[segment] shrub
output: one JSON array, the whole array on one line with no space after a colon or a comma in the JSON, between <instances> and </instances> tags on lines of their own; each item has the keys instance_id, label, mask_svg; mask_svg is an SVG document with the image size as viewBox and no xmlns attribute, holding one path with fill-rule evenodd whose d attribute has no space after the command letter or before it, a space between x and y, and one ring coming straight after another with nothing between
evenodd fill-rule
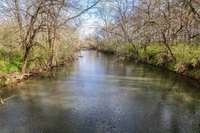
<instances>
[{"instance_id":1,"label":"shrub","mask_svg":"<svg viewBox=\"0 0 200 133\"><path fill-rule=\"evenodd\" d=\"M122 44L124 45L120 45L117 50L117 53L118 51L119 55L124 56L128 58L136 58L137 56L137 49L134 49L136 48L132 45L134 44Z\"/></svg>"},{"instance_id":2,"label":"shrub","mask_svg":"<svg viewBox=\"0 0 200 133\"><path fill-rule=\"evenodd\" d=\"M165 52L162 53L159 53L156 57L156 61L157 61L156 65L161 66L166 66L171 62L174 60L170 57L172 56L170 56Z\"/></svg>"}]
</instances>

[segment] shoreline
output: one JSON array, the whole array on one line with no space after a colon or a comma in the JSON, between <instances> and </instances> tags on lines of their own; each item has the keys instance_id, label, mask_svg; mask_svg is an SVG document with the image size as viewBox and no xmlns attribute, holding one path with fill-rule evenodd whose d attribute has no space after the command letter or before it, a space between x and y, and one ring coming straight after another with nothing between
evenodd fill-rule
<instances>
[{"instance_id":1,"label":"shoreline","mask_svg":"<svg viewBox=\"0 0 200 133\"><path fill-rule=\"evenodd\" d=\"M200 83L200 77L196 77L191 75L192 74L187 74L191 71L187 71L183 73L178 72L175 70L173 70L165 66L160 66L155 64L149 63L146 61L139 59L135 59L130 57L122 56L118 56L118 54L114 51L107 51L99 49L95 48L97 49L92 48L92 49L90 48L89 50L95 50L102 53L116 56L119 58L120 58L122 59L118 59L116 60L130 63L135 63L147 65L151 66L155 68L171 72L180 76L184 78L189 78L187 79L198 81L196 82Z\"/></svg>"},{"instance_id":2,"label":"shoreline","mask_svg":"<svg viewBox=\"0 0 200 133\"><path fill-rule=\"evenodd\" d=\"M74 56L70 56L69 58L68 56L66 60L64 60L66 61L59 64L52 66L52 68L48 69L33 69L31 70L27 73L23 74L20 72L5 73L1 75L0 76L0 80L1 84L0 87L4 87L14 84L18 83L22 81L27 80L32 77L35 77L43 74L44 73L52 71L54 69L66 66L69 62L69 64L73 63L76 59L78 57ZM3 86L2 83L2 79L5 80L6 80Z\"/></svg>"},{"instance_id":3,"label":"shoreline","mask_svg":"<svg viewBox=\"0 0 200 133\"><path fill-rule=\"evenodd\" d=\"M57 65L56 65L49 69L42 69L44 70L38 69L33 69L31 70L27 73L23 74L19 72L4 73L0 74L0 88L3 89L8 88L6 87L10 88L14 88L12 87L16 86L21 83L32 78L41 76L56 69L61 68L67 66L67 64L73 64L73 62L77 59L77 55L73 55L69 57L66 58L68 59L64 60L66 61L61 63ZM7 101L6 99L10 97L2 98L2 96L0 96L0 105L5 103Z\"/></svg>"}]
</instances>

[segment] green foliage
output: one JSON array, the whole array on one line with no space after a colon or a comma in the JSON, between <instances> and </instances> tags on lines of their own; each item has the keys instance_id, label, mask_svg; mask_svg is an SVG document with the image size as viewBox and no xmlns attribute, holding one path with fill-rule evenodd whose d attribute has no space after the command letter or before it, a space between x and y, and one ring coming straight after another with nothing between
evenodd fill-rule
<instances>
[{"instance_id":1,"label":"green foliage","mask_svg":"<svg viewBox=\"0 0 200 133\"><path fill-rule=\"evenodd\" d=\"M121 55L123 56L132 57L136 55L136 50L132 44L124 44L122 45L117 48L117 52Z\"/></svg>"},{"instance_id":2,"label":"green foliage","mask_svg":"<svg viewBox=\"0 0 200 133\"><path fill-rule=\"evenodd\" d=\"M189 71L188 70L188 75L192 77L200 80L200 69L193 69Z\"/></svg>"},{"instance_id":3,"label":"green foliage","mask_svg":"<svg viewBox=\"0 0 200 133\"><path fill-rule=\"evenodd\" d=\"M147 46L146 51L144 54L144 50L140 50L140 57L143 58L145 54L148 58L148 63L161 66L165 66L170 68L170 70L178 70L180 66L180 68L185 70L189 69L193 67L195 68L200 66L200 46L196 45L177 44L171 46L172 51L176 58L176 62L174 63L172 59L164 46L164 45L156 43L155 43Z\"/></svg>"},{"instance_id":4,"label":"green foliage","mask_svg":"<svg viewBox=\"0 0 200 133\"><path fill-rule=\"evenodd\" d=\"M166 52L164 46L161 44L152 44L154 45L149 45L147 48L147 56L150 57L151 57L148 63L155 64L153 65L165 66L167 69L178 72L179 73L185 74L192 77L197 78L197 79L200 78L200 70L199 72L200 64L200 46L198 45L179 44L178 44L171 46L172 51L174 55L176 58L176 62L174 62Z\"/></svg>"},{"instance_id":5,"label":"green foliage","mask_svg":"<svg viewBox=\"0 0 200 133\"><path fill-rule=\"evenodd\" d=\"M155 44L150 44L145 48L147 49L139 49L139 56L142 60L147 59L144 61L146 61L151 64L158 65L162 66L166 64L165 63L169 61L168 54L167 56L165 48L161 45L157 43L153 43Z\"/></svg>"},{"instance_id":6,"label":"green foliage","mask_svg":"<svg viewBox=\"0 0 200 133\"><path fill-rule=\"evenodd\" d=\"M173 44L172 49L176 58L179 63L189 63L194 65L194 67L197 63L200 56L200 46L196 45L191 45L181 44L177 44L179 45L174 45Z\"/></svg>"},{"instance_id":7,"label":"green foliage","mask_svg":"<svg viewBox=\"0 0 200 133\"><path fill-rule=\"evenodd\" d=\"M1 24L0 31L0 72L9 72L18 71L20 70L21 62L21 56L18 43L18 35L16 31L17 31L16 27L11 23L7 23L9 24Z\"/></svg>"},{"instance_id":8,"label":"green foliage","mask_svg":"<svg viewBox=\"0 0 200 133\"><path fill-rule=\"evenodd\" d=\"M170 46L171 49L176 59L176 61L174 61L166 48L163 44L157 43L151 43L144 47L137 49L138 50L139 56L137 56L137 60L140 60L149 64L151 64L157 66L161 66L173 71L191 76L200 79L200 47L199 45L185 44L174 44ZM121 44L123 45L118 45L117 50L117 54L124 57L129 58L136 57L136 49L130 44ZM110 46L106 45L102 45L103 49L110 49Z\"/></svg>"},{"instance_id":9,"label":"green foliage","mask_svg":"<svg viewBox=\"0 0 200 133\"><path fill-rule=\"evenodd\" d=\"M97 49L103 52L108 53L115 53L117 48L117 44L111 41L107 42L106 42L99 44L101 45L98 45Z\"/></svg>"},{"instance_id":10,"label":"green foliage","mask_svg":"<svg viewBox=\"0 0 200 133\"><path fill-rule=\"evenodd\" d=\"M1 51L0 62L0 72L8 72L19 71L21 66L21 56L17 51L9 52L6 53L4 50L0 50Z\"/></svg>"},{"instance_id":11,"label":"green foliage","mask_svg":"<svg viewBox=\"0 0 200 133\"><path fill-rule=\"evenodd\" d=\"M21 70L22 64L22 60L24 51L19 43L19 33L14 23L7 23L3 24L0 24L0 73L6 73L17 72ZM50 48L48 43L46 34L40 33L39 33L34 41L35 45L32 48L29 55L28 64L28 68L31 69L46 69L48 66L48 62L51 52ZM54 56L54 63L60 63L64 62L66 58L74 54L73 48L72 46L67 45L68 41L68 38L62 37L58 38L57 37L55 43ZM77 45L77 39L74 38L73 41L68 43L71 45L72 42L76 43ZM62 32L66 33L63 28ZM69 31L70 33L73 31Z\"/></svg>"},{"instance_id":12,"label":"green foliage","mask_svg":"<svg viewBox=\"0 0 200 133\"><path fill-rule=\"evenodd\" d=\"M29 62L28 65L29 69L46 69L48 68L48 64L49 58L51 54L51 50L48 47L48 43L43 40L40 40L41 43L43 43L39 45L33 49L32 49ZM60 41L56 43L54 50L54 54L53 65L63 64L66 60L69 57L73 55L74 55L75 51L75 47L71 46L72 45L67 44L67 42L63 40L60 40Z\"/></svg>"},{"instance_id":13,"label":"green foliage","mask_svg":"<svg viewBox=\"0 0 200 133\"><path fill-rule=\"evenodd\" d=\"M162 66L166 66L174 60L165 52L164 52L162 53L161 53L157 55L156 56L156 65L160 66L164 67Z\"/></svg>"}]
</instances>

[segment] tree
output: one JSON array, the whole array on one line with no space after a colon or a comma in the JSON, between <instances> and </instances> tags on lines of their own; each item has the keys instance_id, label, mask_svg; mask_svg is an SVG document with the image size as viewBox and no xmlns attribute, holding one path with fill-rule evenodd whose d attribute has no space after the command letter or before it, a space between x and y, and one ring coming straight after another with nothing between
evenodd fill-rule
<instances>
[{"instance_id":1,"label":"tree","mask_svg":"<svg viewBox=\"0 0 200 133\"><path fill-rule=\"evenodd\" d=\"M93 1L88 1L88 5L84 8L82 8L77 11L77 7L81 7L79 1L75 2L63 0L33 0L29 1L23 0L2 0L0 10L4 12L10 11L9 17L15 20L17 24L19 33L19 43L22 49L23 53L21 70L23 74L24 73L28 72L28 67L30 60L31 51L33 51L37 47L44 47L39 39L43 34L47 39L48 46L49 52L48 67L51 68L55 63L55 56L56 52L55 48L56 42L59 37L58 30L63 29L69 25L68 22L77 18L91 9L97 5L101 0Z\"/></svg>"}]
</instances>

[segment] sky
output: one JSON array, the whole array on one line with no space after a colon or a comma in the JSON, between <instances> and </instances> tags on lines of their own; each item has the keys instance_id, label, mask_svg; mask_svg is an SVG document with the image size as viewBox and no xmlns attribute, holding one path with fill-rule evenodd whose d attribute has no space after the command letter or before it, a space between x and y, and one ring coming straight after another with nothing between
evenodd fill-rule
<instances>
[{"instance_id":1,"label":"sky","mask_svg":"<svg viewBox=\"0 0 200 133\"><path fill-rule=\"evenodd\" d=\"M82 39L86 38L90 36L93 36L95 33L97 28L101 27L103 24L103 19L102 21L96 13L95 15L96 8L94 8L90 10L89 11L82 15L81 16L79 19L80 23L79 27L77 29L77 34L79 35L80 39ZM93 4L92 3L96 2L98 0L71 0L71 2L70 3L75 5L75 6L77 9L76 5L77 7L76 3L80 3L77 5L83 9L77 10L76 10L74 14L78 14L80 12L84 9L88 7L88 2L90 2L89 6ZM99 5L98 3L97 7ZM1 12L0 15L1 17ZM0 3L1 5L1 1Z\"/></svg>"},{"instance_id":2,"label":"sky","mask_svg":"<svg viewBox=\"0 0 200 133\"><path fill-rule=\"evenodd\" d=\"M103 23L101 19L100 20L96 14L95 15L95 11L96 9L94 8L90 10L86 13L80 16L82 17L79 18L81 23L79 28L78 29L77 33L79 34L80 39L83 39L94 35L96 30L96 28L100 27L102 24ZM87 3L88 0L82 0L83 4L86 3ZM92 0L95 1L97 0Z\"/></svg>"},{"instance_id":3,"label":"sky","mask_svg":"<svg viewBox=\"0 0 200 133\"><path fill-rule=\"evenodd\" d=\"M104 25L102 24L104 23L102 19L100 19L98 15L94 13L96 10L96 8L92 9L85 14L84 13L81 17L81 25L78 29L78 32L80 39L83 39L94 35L97 30L97 28L99 28ZM104 4L103 10L107 12L108 12L108 15L111 11L110 10L110 6L108 2L106 7L106 9ZM83 5L86 3L87 3L88 0L81 0ZM138 4L138 0L135 0L134 3L136 5ZM133 1L134 0L129 0L130 4L130 6L133 2ZM93 1L97 1L95 0L90 0ZM99 3L97 6L98 7Z\"/></svg>"},{"instance_id":4,"label":"sky","mask_svg":"<svg viewBox=\"0 0 200 133\"><path fill-rule=\"evenodd\" d=\"M87 14L82 17L82 21L81 25L78 30L78 35L79 33L80 39L88 38L86 37L93 36L95 34L96 28L100 27L102 24L102 20L97 17L95 16L97 15L90 15L92 14L89 15Z\"/></svg>"}]
</instances>

